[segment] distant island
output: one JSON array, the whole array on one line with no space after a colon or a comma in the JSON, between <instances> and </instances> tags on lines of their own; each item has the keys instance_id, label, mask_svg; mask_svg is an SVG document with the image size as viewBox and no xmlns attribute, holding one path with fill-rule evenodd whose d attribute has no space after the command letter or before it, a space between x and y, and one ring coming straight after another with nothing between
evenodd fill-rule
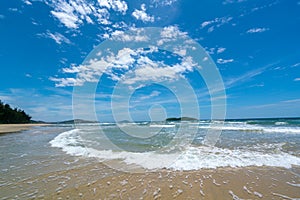
<instances>
[{"instance_id":1,"label":"distant island","mask_svg":"<svg viewBox=\"0 0 300 200\"><path fill-rule=\"evenodd\" d=\"M170 122L171 121L198 121L198 119L189 117L181 117L177 118L168 118L164 121Z\"/></svg>"},{"instance_id":2,"label":"distant island","mask_svg":"<svg viewBox=\"0 0 300 200\"><path fill-rule=\"evenodd\" d=\"M88 123L100 123L97 121L86 120L80 119L72 119L74 120L69 120L57 122L50 122L50 124L73 124Z\"/></svg>"},{"instance_id":3,"label":"distant island","mask_svg":"<svg viewBox=\"0 0 300 200\"><path fill-rule=\"evenodd\" d=\"M0 99L0 124L14 124L29 123L33 123L33 121L31 121L31 116L28 115L25 111L18 108L14 108L13 110L9 104L4 104Z\"/></svg>"}]
</instances>

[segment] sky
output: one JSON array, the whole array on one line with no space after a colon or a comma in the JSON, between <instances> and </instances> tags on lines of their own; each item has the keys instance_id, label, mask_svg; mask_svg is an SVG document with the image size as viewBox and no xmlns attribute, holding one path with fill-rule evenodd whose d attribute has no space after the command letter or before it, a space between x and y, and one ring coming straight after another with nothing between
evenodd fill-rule
<instances>
[{"instance_id":1,"label":"sky","mask_svg":"<svg viewBox=\"0 0 300 200\"><path fill-rule=\"evenodd\" d=\"M0 100L11 105L25 110L34 120L59 121L75 118L96 119L103 121L136 120L160 120L166 117L190 116L205 119L222 117L226 111L226 118L300 117L300 0L138 0L100 0L96 1L84 0L8 0L0 2ZM166 50L169 45L173 45L170 51Z\"/></svg>"}]
</instances>

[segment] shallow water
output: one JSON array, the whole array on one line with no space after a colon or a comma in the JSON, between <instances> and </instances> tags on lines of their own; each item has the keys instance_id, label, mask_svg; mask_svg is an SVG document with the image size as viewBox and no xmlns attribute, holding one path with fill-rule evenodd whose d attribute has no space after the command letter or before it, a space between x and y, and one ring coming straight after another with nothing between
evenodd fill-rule
<instances>
[{"instance_id":1,"label":"shallow water","mask_svg":"<svg viewBox=\"0 0 300 200\"><path fill-rule=\"evenodd\" d=\"M75 129L62 133L50 142L52 146L60 148L68 154L72 155L97 158L103 161L117 159L129 164L135 164L147 169L159 169L163 168L179 170L194 170L206 168L229 167L263 166L267 166L291 168L294 165L300 165L300 120L296 119L280 119L276 120L255 120L227 121L221 126L215 126L209 121L192 122L140 123L135 124L131 123L119 124L78 124ZM214 132L223 131L214 147L205 145L205 140L208 130Z\"/></svg>"}]
</instances>

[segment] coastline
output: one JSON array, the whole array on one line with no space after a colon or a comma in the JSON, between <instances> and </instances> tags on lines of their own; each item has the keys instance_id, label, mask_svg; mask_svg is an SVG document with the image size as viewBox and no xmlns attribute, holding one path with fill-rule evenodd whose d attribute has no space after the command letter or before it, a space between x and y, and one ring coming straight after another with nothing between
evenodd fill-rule
<instances>
[{"instance_id":1,"label":"coastline","mask_svg":"<svg viewBox=\"0 0 300 200\"><path fill-rule=\"evenodd\" d=\"M151 172L137 173L130 173L122 172L112 169L101 163L95 163L91 164L44 174L20 181L14 185L22 188L25 192L18 194L16 190L11 191L8 186L3 187L2 190L12 197L17 194L23 198L52 199L183 199L205 199L209 200L218 199L279 199L299 199L300 178L298 175L300 169L289 169L274 167L250 167L234 168L228 167L224 168L195 170L187 171L159 170Z\"/></svg>"},{"instance_id":2,"label":"coastline","mask_svg":"<svg viewBox=\"0 0 300 200\"><path fill-rule=\"evenodd\" d=\"M28 130L32 127L39 126L46 126L50 124L0 124L0 134L2 134L18 132L26 130Z\"/></svg>"},{"instance_id":3,"label":"coastline","mask_svg":"<svg viewBox=\"0 0 300 200\"><path fill-rule=\"evenodd\" d=\"M280 199L284 198L288 199L299 198L299 177L288 169L272 167L256 167L234 168L226 167L228 168L194 170L186 171L159 170L154 172L138 173L134 173L114 172L111 176L94 180L90 179L84 183L77 184L73 182L73 186L58 190L48 197L52 199L58 198L67 199L69 198L74 199L205 199L209 200L218 199ZM71 177L73 173L84 176L87 171L91 177L92 171L101 169L101 163L96 165L88 166L81 168L73 169L72 172L65 171L64 175ZM49 175L43 177L45 181Z\"/></svg>"}]
</instances>

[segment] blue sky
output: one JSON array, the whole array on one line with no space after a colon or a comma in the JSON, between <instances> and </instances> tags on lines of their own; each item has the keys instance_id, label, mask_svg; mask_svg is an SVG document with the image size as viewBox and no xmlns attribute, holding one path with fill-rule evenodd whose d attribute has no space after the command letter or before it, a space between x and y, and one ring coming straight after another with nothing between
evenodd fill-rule
<instances>
[{"instance_id":1,"label":"blue sky","mask_svg":"<svg viewBox=\"0 0 300 200\"><path fill-rule=\"evenodd\" d=\"M129 30L136 30L148 27L159 27L168 30L175 35L183 35L199 43L215 63L223 80L226 93L226 118L275 117L300 117L300 0L212 0L208 1L188 0L149 0L145 1L127 0L100 0L96 1L82 0L65 1L61 0L7 0L0 2L0 100L23 109L36 120L55 121L73 118L72 103L73 85L81 86L75 72L85 77L84 84L88 84L87 73L100 73L101 69L94 70L83 70L86 65L82 64L93 49L104 41L122 37ZM124 70L134 68L128 61L134 57L136 63L151 64L152 68L137 68L138 72L145 73L142 82L149 75L153 79L173 77L172 70L179 70L194 88L199 104L201 118L211 118L211 100L203 77L186 69L175 68L177 60L183 67L187 60L182 58L180 63L177 57L160 51L149 54L142 53L137 56L131 52L119 72L104 73L97 86L95 102L97 116L102 121L112 121L114 117L110 108L113 90L119 80L111 75L117 74L121 76ZM180 106L176 97L169 89L160 85L151 84L143 87L136 87L130 102L131 117L135 120L149 120L149 116L155 117L155 112L167 117L180 116ZM168 75L162 68L153 68L153 62L158 63L165 67L174 66ZM126 42L130 43L138 38L128 37ZM159 69L163 76L156 76ZM130 77L136 80L142 77Z\"/></svg>"}]
</instances>

